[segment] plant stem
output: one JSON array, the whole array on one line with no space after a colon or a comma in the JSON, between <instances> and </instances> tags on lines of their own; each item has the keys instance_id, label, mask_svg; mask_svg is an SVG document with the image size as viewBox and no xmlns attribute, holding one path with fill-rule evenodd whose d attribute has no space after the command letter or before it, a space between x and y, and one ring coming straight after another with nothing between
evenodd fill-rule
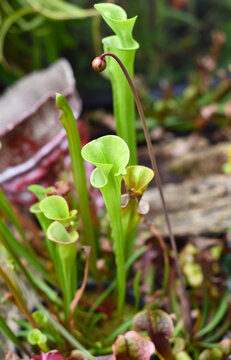
<instances>
[{"instance_id":1,"label":"plant stem","mask_svg":"<svg viewBox=\"0 0 231 360\"><path fill-rule=\"evenodd\" d=\"M167 228L168 228L171 245L174 252L176 270L181 284L182 292L184 299L181 300L181 304L183 309L183 316L185 320L186 326L190 334L192 330L192 326L190 314L190 301L184 285L183 276L180 266L178 257L178 253L175 238L172 229L164 196L161 181L159 174L155 157L153 151L150 135L147 126L142 106L134 85L126 69L123 64L120 60L115 54L108 52L101 54L99 58L103 61L105 56L110 56L114 58L117 62L121 68L129 84L135 100L138 112L140 116L145 136L152 167L154 172L157 185L160 195L165 217Z\"/></svg>"},{"instance_id":2,"label":"plant stem","mask_svg":"<svg viewBox=\"0 0 231 360\"><path fill-rule=\"evenodd\" d=\"M63 111L63 113L60 117L60 120L66 132L68 141L69 149L71 160L74 183L79 199L79 203L80 211L82 218L85 237L85 243L91 247L91 268L92 272L95 276L98 283L99 283L99 273L96 266L97 255L96 242L93 226L90 213L90 208L88 196L87 184L85 171L84 164L83 160L81 156L81 145L80 138L75 119L71 109L67 101L61 94L56 94L56 104L59 109Z\"/></svg>"},{"instance_id":3,"label":"plant stem","mask_svg":"<svg viewBox=\"0 0 231 360\"><path fill-rule=\"evenodd\" d=\"M111 221L112 235L114 241L113 245L115 254L115 259L117 267L117 275L118 297L118 311L122 312L124 304L126 291L126 275L124 253L124 236L122 226L121 201L121 184L122 176L116 177L118 178L112 177L105 188L100 189L102 193L104 199L105 205L109 215Z\"/></svg>"},{"instance_id":4,"label":"plant stem","mask_svg":"<svg viewBox=\"0 0 231 360\"><path fill-rule=\"evenodd\" d=\"M215 331L217 332L211 333L213 334L208 337L206 337L204 341L206 342L210 342L218 340L219 341L222 337L223 334L229 329L230 325L230 320L228 319L226 319L222 325Z\"/></svg>"},{"instance_id":5,"label":"plant stem","mask_svg":"<svg viewBox=\"0 0 231 360\"><path fill-rule=\"evenodd\" d=\"M9 339L19 348L26 354L29 356L30 356L30 353L28 351L21 342L15 335L12 331L8 326L4 319L0 313L0 331Z\"/></svg>"},{"instance_id":6,"label":"plant stem","mask_svg":"<svg viewBox=\"0 0 231 360\"><path fill-rule=\"evenodd\" d=\"M167 247L164 241L164 240L157 230L156 230L152 224L147 221L144 221L147 225L149 229L152 233L157 239L158 240L163 252L164 262L164 276L162 286L161 300L162 299L166 293L168 284L169 270L169 259L168 254Z\"/></svg>"},{"instance_id":7,"label":"plant stem","mask_svg":"<svg viewBox=\"0 0 231 360\"><path fill-rule=\"evenodd\" d=\"M211 321L195 335L196 340L197 339L214 330L214 329L219 323L223 318L228 308L228 296L229 294L227 289L224 293L219 305Z\"/></svg>"},{"instance_id":8,"label":"plant stem","mask_svg":"<svg viewBox=\"0 0 231 360\"><path fill-rule=\"evenodd\" d=\"M26 305L18 290L14 285L10 279L0 266L0 275L12 294L13 294L15 302L16 302L18 307L20 310L26 317L28 321L31 325L34 328L38 327L37 326Z\"/></svg>"}]
</instances>

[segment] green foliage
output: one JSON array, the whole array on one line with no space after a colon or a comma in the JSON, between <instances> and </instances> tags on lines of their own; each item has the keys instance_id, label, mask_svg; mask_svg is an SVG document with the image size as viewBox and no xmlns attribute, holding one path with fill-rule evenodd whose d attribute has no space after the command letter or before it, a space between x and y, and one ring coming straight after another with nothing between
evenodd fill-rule
<instances>
[{"instance_id":1,"label":"green foliage","mask_svg":"<svg viewBox=\"0 0 231 360\"><path fill-rule=\"evenodd\" d=\"M154 174L153 170L147 167L143 166L130 166L126 168L126 173L124 176L124 178L127 190L130 194L134 197L140 198L144 193L154 176Z\"/></svg>"},{"instance_id":2,"label":"green foliage","mask_svg":"<svg viewBox=\"0 0 231 360\"><path fill-rule=\"evenodd\" d=\"M68 205L64 198L60 196L49 196L40 202L40 208L41 210L48 219L56 220L65 219L69 217L69 212Z\"/></svg>"},{"instance_id":3,"label":"green foliage","mask_svg":"<svg viewBox=\"0 0 231 360\"><path fill-rule=\"evenodd\" d=\"M124 10L117 5L111 4L101 3L94 6L99 11L103 18L112 29L116 35L110 36L103 39L104 51L107 52L112 52L119 57L125 66L132 80L134 76L134 65L135 53L139 46L137 42L133 39L132 32L136 20L136 16L128 20ZM137 164L135 125L135 105L133 96L128 84L121 70L114 60L110 58L106 59L113 92L113 99L114 113L116 121L116 127L117 135L123 138L126 142L130 150L130 164Z\"/></svg>"},{"instance_id":4,"label":"green foliage","mask_svg":"<svg viewBox=\"0 0 231 360\"><path fill-rule=\"evenodd\" d=\"M21 225L17 217L13 211L10 204L4 194L1 188L0 191L0 207L4 215L5 216L10 220L15 227L19 233L27 249L32 255L33 257L34 253L34 252L26 236L22 226Z\"/></svg>"},{"instance_id":5,"label":"green foliage","mask_svg":"<svg viewBox=\"0 0 231 360\"><path fill-rule=\"evenodd\" d=\"M0 62L5 63L3 51L5 39L8 31L13 24L17 23L18 26L21 32L31 31L40 29L42 27L46 30L45 19L55 21L61 21L75 19L85 19L96 15L95 9L84 9L76 5L60 0L23 0L19 6L18 2L14 0L11 4L6 0L0 6L2 9L2 13L5 15L2 24L0 32ZM28 15L33 15L28 22L23 18Z\"/></svg>"},{"instance_id":6,"label":"green foliage","mask_svg":"<svg viewBox=\"0 0 231 360\"><path fill-rule=\"evenodd\" d=\"M186 353L188 352L182 351L181 351L177 353L175 357L175 360L192 360L192 358Z\"/></svg>"},{"instance_id":7,"label":"green foliage","mask_svg":"<svg viewBox=\"0 0 231 360\"><path fill-rule=\"evenodd\" d=\"M65 199L60 196L49 196L41 201L39 206L41 211L44 213L45 217L52 220L56 220L63 224L65 226L73 225L72 224L76 218L77 210L73 210L69 212L69 210L68 205Z\"/></svg>"},{"instance_id":8,"label":"green foliage","mask_svg":"<svg viewBox=\"0 0 231 360\"><path fill-rule=\"evenodd\" d=\"M62 124L66 131L69 147L69 151L71 159L74 182L79 201L80 214L82 218L83 224L83 229L85 237L85 244L91 246L91 268L97 279L98 279L98 272L96 267L97 251L96 239L90 214L90 208L89 203L86 177L83 159L82 160L81 153L81 145L80 138L75 119L71 109L67 101L61 94L56 94L56 104L59 109L62 110L62 115L60 116L60 120Z\"/></svg>"},{"instance_id":9,"label":"green foliage","mask_svg":"<svg viewBox=\"0 0 231 360\"><path fill-rule=\"evenodd\" d=\"M65 309L65 316L67 321L70 314L70 304L74 297L75 293L77 289L77 251L76 242L78 239L78 233L75 231L68 233L64 226L58 222L53 222L49 227L47 233L49 240L54 242L55 246L57 261L57 273L61 288L64 301Z\"/></svg>"},{"instance_id":10,"label":"green foliage","mask_svg":"<svg viewBox=\"0 0 231 360\"><path fill-rule=\"evenodd\" d=\"M9 327L4 319L0 313L0 331L14 344L19 348L24 349L21 343L17 337L16 337L14 333Z\"/></svg>"},{"instance_id":11,"label":"green foliage","mask_svg":"<svg viewBox=\"0 0 231 360\"><path fill-rule=\"evenodd\" d=\"M46 346L47 338L39 329L32 329L29 333L27 338L29 343L29 344L33 345L37 345L41 348L40 349L46 352L48 351L47 344Z\"/></svg>"},{"instance_id":12,"label":"green foliage","mask_svg":"<svg viewBox=\"0 0 231 360\"><path fill-rule=\"evenodd\" d=\"M45 219L53 220L46 229L47 240L53 244L49 246L52 256L55 260L54 264L55 266L58 279L61 288L64 301L65 313L66 322L70 314L70 305L77 289L77 265L76 260L77 253L76 242L79 236L77 232L73 228L76 224L75 219L77 210L70 211L66 200L60 196L53 195L43 199L35 206L39 208ZM67 232L66 228L72 228ZM39 210L36 210L38 215Z\"/></svg>"},{"instance_id":13,"label":"green foliage","mask_svg":"<svg viewBox=\"0 0 231 360\"><path fill-rule=\"evenodd\" d=\"M116 258L117 270L118 298L118 307L120 311L122 310L125 298L125 286L126 277L124 265L124 237L122 227L121 204L121 185L122 177L125 172L125 168L129 159L129 149L125 142L120 138L116 136L108 135L92 141L83 147L82 151L82 155L85 160L93 164L97 167L92 173L90 179L91 183L94 187L99 188L103 196L106 207L111 221L112 235L114 242L114 249Z\"/></svg>"},{"instance_id":14,"label":"green foliage","mask_svg":"<svg viewBox=\"0 0 231 360\"><path fill-rule=\"evenodd\" d=\"M122 206L122 223L123 231L125 239L125 257L126 259L130 257L133 250L134 245L135 231L142 218L143 213L142 209L142 202L141 198L154 176L153 170L144 166L128 166L126 169L126 174L123 176L127 192L123 197L124 204Z\"/></svg>"}]
</instances>

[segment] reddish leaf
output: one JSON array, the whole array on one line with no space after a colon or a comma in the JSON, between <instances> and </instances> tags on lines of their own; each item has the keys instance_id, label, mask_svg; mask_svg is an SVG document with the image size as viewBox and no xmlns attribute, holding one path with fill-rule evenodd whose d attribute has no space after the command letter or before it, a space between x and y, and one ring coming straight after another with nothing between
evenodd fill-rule
<instances>
[{"instance_id":1,"label":"reddish leaf","mask_svg":"<svg viewBox=\"0 0 231 360\"><path fill-rule=\"evenodd\" d=\"M145 310L135 315L133 322L133 326L136 331L148 331L148 333L155 346L158 353L162 355L164 359L168 360L172 360L172 354L171 347L168 340L173 336L174 329L171 317L168 314L161 310L149 311Z\"/></svg>"},{"instance_id":2,"label":"reddish leaf","mask_svg":"<svg viewBox=\"0 0 231 360\"><path fill-rule=\"evenodd\" d=\"M40 356L38 355L33 355L31 358L31 360L66 360L66 358L56 350L52 350L54 351L50 351L49 353L43 353L42 351Z\"/></svg>"},{"instance_id":3,"label":"reddish leaf","mask_svg":"<svg viewBox=\"0 0 231 360\"><path fill-rule=\"evenodd\" d=\"M113 352L116 358L116 360L149 360L151 355L154 353L155 349L153 343L149 340L145 338L140 336L134 331L129 331L123 335L119 335L114 345L112 346Z\"/></svg>"}]
</instances>

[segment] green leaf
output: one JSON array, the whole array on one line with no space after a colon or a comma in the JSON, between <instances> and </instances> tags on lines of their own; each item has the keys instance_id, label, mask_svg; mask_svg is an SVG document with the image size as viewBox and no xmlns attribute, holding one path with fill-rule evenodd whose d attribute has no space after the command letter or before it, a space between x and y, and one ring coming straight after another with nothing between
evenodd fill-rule
<instances>
[{"instance_id":1,"label":"green leaf","mask_svg":"<svg viewBox=\"0 0 231 360\"><path fill-rule=\"evenodd\" d=\"M175 360L192 360L192 358L188 355L189 354L185 352L187 351L181 351L177 353L175 357Z\"/></svg>"},{"instance_id":2,"label":"green leaf","mask_svg":"<svg viewBox=\"0 0 231 360\"><path fill-rule=\"evenodd\" d=\"M82 151L82 155L85 160L93 164L102 171L106 179L107 179L109 173L110 173L116 176L121 175L129 160L129 150L127 145L124 140L117 136L112 135L108 135L92 141L83 147ZM101 174L96 174L96 176L99 180L99 183L104 181Z\"/></svg>"},{"instance_id":3,"label":"green leaf","mask_svg":"<svg viewBox=\"0 0 231 360\"><path fill-rule=\"evenodd\" d=\"M20 341L15 335L12 331L8 326L6 322L0 313L0 330L10 341L14 343L17 347L22 348L22 345Z\"/></svg>"},{"instance_id":4,"label":"green leaf","mask_svg":"<svg viewBox=\"0 0 231 360\"><path fill-rule=\"evenodd\" d=\"M70 305L76 291L77 283L77 276L76 259L77 249L75 244L78 239L78 233L75 231L68 233L64 226L58 222L53 222L49 227L47 231L47 236L51 241L55 242L56 247L57 267L58 276L63 295L65 310L65 315L67 321L70 313Z\"/></svg>"},{"instance_id":5,"label":"green leaf","mask_svg":"<svg viewBox=\"0 0 231 360\"><path fill-rule=\"evenodd\" d=\"M0 63L4 61L4 56L3 51L5 40L5 38L10 27L19 19L24 16L35 12L35 10L30 7L24 7L14 12L5 19L0 29Z\"/></svg>"},{"instance_id":6,"label":"green leaf","mask_svg":"<svg viewBox=\"0 0 231 360\"><path fill-rule=\"evenodd\" d=\"M60 223L56 221L49 226L49 227L47 231L47 235L50 240L61 244L66 244L66 245L74 243L78 240L78 233L75 231L70 232L72 233L68 233L64 226Z\"/></svg>"},{"instance_id":7,"label":"green leaf","mask_svg":"<svg viewBox=\"0 0 231 360\"><path fill-rule=\"evenodd\" d=\"M113 109L116 122L116 131L117 135L122 137L126 141L131 153L130 160L130 164L137 164L136 134L135 125L135 104L132 92L122 71L114 59L109 56L106 57L107 64L107 68L112 86L113 94ZM134 62L136 50L140 46L133 38L132 33L136 18L127 19L127 15L123 9L117 5L101 3L94 6L100 13L104 19L114 32L116 34L103 39L104 51L114 53L122 62L133 81L134 76Z\"/></svg>"},{"instance_id":8,"label":"green leaf","mask_svg":"<svg viewBox=\"0 0 231 360\"><path fill-rule=\"evenodd\" d=\"M24 230L20 223L11 206L4 194L1 188L0 189L0 208L3 212L4 215L8 217L8 218L16 228L20 235L28 251L29 252L33 255L35 255L35 253L31 245L26 237Z\"/></svg>"},{"instance_id":9,"label":"green leaf","mask_svg":"<svg viewBox=\"0 0 231 360\"><path fill-rule=\"evenodd\" d=\"M118 299L118 310L122 310L125 298L126 282L126 275L124 267L124 236L122 226L121 203L121 187L122 175L129 160L129 150L127 144L119 136L108 135L92 141L83 147L82 151L82 155L85 160L95 165L97 169L93 171L91 178L91 184L97 187L101 190L108 213L110 217L112 230L112 235L114 242L114 249L117 267Z\"/></svg>"},{"instance_id":10,"label":"green leaf","mask_svg":"<svg viewBox=\"0 0 231 360\"><path fill-rule=\"evenodd\" d=\"M49 274L48 274L47 270L39 261L38 255L37 257L35 252L34 254L29 253L13 235L9 230L4 221L0 220L0 240L2 244L7 250L13 259L17 261L17 258L19 261L19 255L23 257L46 279L51 283L52 283L52 281Z\"/></svg>"},{"instance_id":11,"label":"green leaf","mask_svg":"<svg viewBox=\"0 0 231 360\"><path fill-rule=\"evenodd\" d=\"M91 173L90 180L91 185L96 188L100 188L104 187L107 183L107 179L103 171L97 168Z\"/></svg>"},{"instance_id":12,"label":"green leaf","mask_svg":"<svg viewBox=\"0 0 231 360\"><path fill-rule=\"evenodd\" d=\"M80 7L70 3L65 2L61 0L27 0L33 9L42 15L48 18L56 20L80 19L85 19L83 18L91 17L96 15L94 9L84 9Z\"/></svg>"},{"instance_id":13,"label":"green leaf","mask_svg":"<svg viewBox=\"0 0 231 360\"><path fill-rule=\"evenodd\" d=\"M124 176L125 183L128 191L131 191L133 196L142 196L145 191L147 188L150 182L153 178L154 174L153 170L147 167L143 166L137 166L130 166L126 168L126 172L128 172Z\"/></svg>"},{"instance_id":14,"label":"green leaf","mask_svg":"<svg viewBox=\"0 0 231 360\"><path fill-rule=\"evenodd\" d=\"M28 190L32 192L35 196L36 195L39 200L43 200L45 197L47 193L51 191L51 187L45 188L43 186L35 184L28 186Z\"/></svg>"},{"instance_id":15,"label":"green leaf","mask_svg":"<svg viewBox=\"0 0 231 360\"><path fill-rule=\"evenodd\" d=\"M120 48L133 49L137 49L139 46L137 42L133 38L132 33L137 16L133 17L134 18L127 19L127 15L125 11L119 6L114 4L109 4L102 3L94 5L94 6L99 12L105 21L111 28L115 33L118 37L108 37L106 41L110 41L116 42L118 47Z\"/></svg>"},{"instance_id":16,"label":"green leaf","mask_svg":"<svg viewBox=\"0 0 231 360\"><path fill-rule=\"evenodd\" d=\"M48 197L44 199L40 202L40 208L44 214L48 219L57 220L61 220L69 217L69 208L67 203L65 199L60 196L53 195Z\"/></svg>"},{"instance_id":17,"label":"green leaf","mask_svg":"<svg viewBox=\"0 0 231 360\"><path fill-rule=\"evenodd\" d=\"M34 204L30 207L30 212L34 214L38 214L43 212L42 211L40 207L40 202L38 202Z\"/></svg>"},{"instance_id":18,"label":"green leaf","mask_svg":"<svg viewBox=\"0 0 231 360\"><path fill-rule=\"evenodd\" d=\"M82 219L83 224L84 240L83 240L85 245L89 245L91 248L91 260L90 267L93 274L95 275L96 281L99 281L99 273L96 266L97 254L97 245L95 236L94 232L93 223L91 218L89 201L86 177L84 163L83 159L81 155L81 142L75 118L71 109L67 101L64 96L60 94L56 94L56 105L62 112L60 120L66 132L68 141L69 151L70 155L75 188L78 195L79 201L79 206L80 212Z\"/></svg>"},{"instance_id":19,"label":"green leaf","mask_svg":"<svg viewBox=\"0 0 231 360\"><path fill-rule=\"evenodd\" d=\"M38 345L46 343L47 339L45 335L38 329L32 329L29 333L27 338L28 342L32 345Z\"/></svg>"}]
</instances>

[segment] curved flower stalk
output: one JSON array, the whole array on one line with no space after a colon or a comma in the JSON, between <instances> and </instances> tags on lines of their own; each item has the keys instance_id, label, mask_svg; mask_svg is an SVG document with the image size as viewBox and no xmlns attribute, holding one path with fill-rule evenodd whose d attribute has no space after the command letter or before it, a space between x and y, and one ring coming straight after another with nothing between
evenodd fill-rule
<instances>
[{"instance_id":1,"label":"curved flower stalk","mask_svg":"<svg viewBox=\"0 0 231 360\"><path fill-rule=\"evenodd\" d=\"M133 39L132 32L137 17L127 19L127 14L120 6L107 3L100 3L93 6L99 11L99 12L105 21L111 28L114 31L115 35L107 37L102 40L103 42L105 52L112 52L118 56L124 64L132 80L134 76L134 62L136 50L139 48L139 44ZM112 86L113 94L113 103L116 122L117 135L123 138L128 145L130 152L130 164L137 164L136 136L135 131L135 104L133 96L128 84L119 67L112 59L108 59L107 66Z\"/></svg>"},{"instance_id":2,"label":"curved flower stalk","mask_svg":"<svg viewBox=\"0 0 231 360\"><path fill-rule=\"evenodd\" d=\"M119 137L111 135L108 135L92 141L83 147L82 151L82 155L85 160L95 165L96 167L92 173L90 179L92 186L99 188L103 196L106 207L111 221L112 235L114 242L114 246L117 268L118 300L118 310L122 310L125 298L125 289L126 285L124 253L124 239L122 226L121 207L121 184L122 178L125 173L125 168L129 160L129 150L127 144Z\"/></svg>"}]
</instances>

